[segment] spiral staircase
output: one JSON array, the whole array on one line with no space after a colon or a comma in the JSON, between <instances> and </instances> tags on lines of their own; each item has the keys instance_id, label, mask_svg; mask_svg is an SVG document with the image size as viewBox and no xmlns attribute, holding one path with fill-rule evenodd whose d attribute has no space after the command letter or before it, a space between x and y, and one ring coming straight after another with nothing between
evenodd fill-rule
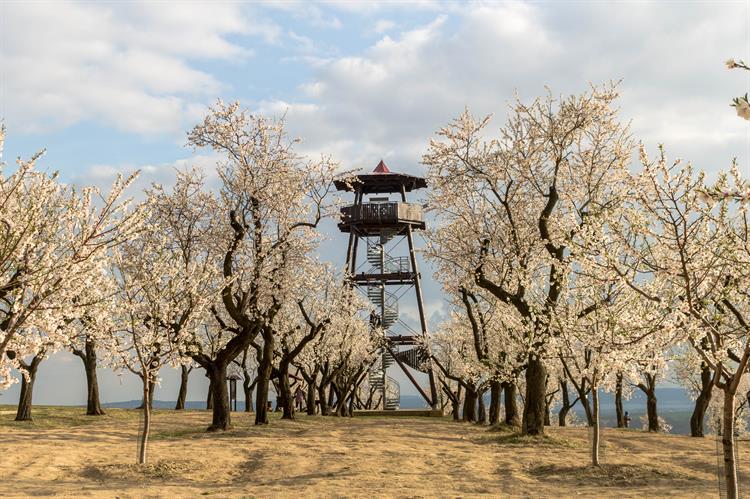
<instances>
[{"instance_id":1,"label":"spiral staircase","mask_svg":"<svg viewBox=\"0 0 750 499\"><path fill-rule=\"evenodd\" d=\"M385 410L395 410L399 408L400 404L400 386L398 382L386 374L386 369L395 363L395 361L388 351L383 348L380 352L378 359L371 367L368 374L368 379L371 389L382 393L383 406Z\"/></svg>"},{"instance_id":2,"label":"spiral staircase","mask_svg":"<svg viewBox=\"0 0 750 499\"><path fill-rule=\"evenodd\" d=\"M392 351L401 362L416 370L425 372L422 363L428 358L424 348L416 347L394 352L385 347L380 347L378 359L370 368L368 378L371 389L381 391L385 410L394 410L399 408L400 398L400 387L398 382L386 374L387 369L397 362ZM373 274L404 273L409 272L410 263L408 257L391 257L385 250L385 246L396 234L392 231L383 231L377 240L367 239L367 260L371 267L368 273ZM367 296L379 312L379 324L373 324L382 327L383 334L388 338L388 331L399 319L398 296L387 291L382 283L375 283L367 287Z\"/></svg>"}]
</instances>

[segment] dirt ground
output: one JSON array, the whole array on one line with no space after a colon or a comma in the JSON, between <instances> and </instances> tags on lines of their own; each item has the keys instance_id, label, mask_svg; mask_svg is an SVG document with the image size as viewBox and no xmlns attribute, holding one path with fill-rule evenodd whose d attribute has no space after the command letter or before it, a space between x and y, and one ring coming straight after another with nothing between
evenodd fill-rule
<instances>
[{"instance_id":1,"label":"dirt ground","mask_svg":"<svg viewBox=\"0 0 750 499\"><path fill-rule=\"evenodd\" d=\"M54 496L139 498L144 497L478 497L718 497L716 440L712 437L697 440L682 436L654 435L632 430L604 429L603 468L589 468L587 428L549 428L549 436L541 441L518 436L506 429L494 431L484 427L437 418L392 418L374 417L347 419L302 416L296 422L273 419L268 427L254 427L249 414L233 413L233 430L215 435L203 432L211 417L206 411L155 411L148 466L135 466L139 411L110 409L104 417L84 417L80 408L35 408L35 422L13 423L14 410L0 406L0 497ZM740 452L740 470L750 455L750 448L742 441ZM750 484L750 474L742 473L742 482Z\"/></svg>"}]
</instances>

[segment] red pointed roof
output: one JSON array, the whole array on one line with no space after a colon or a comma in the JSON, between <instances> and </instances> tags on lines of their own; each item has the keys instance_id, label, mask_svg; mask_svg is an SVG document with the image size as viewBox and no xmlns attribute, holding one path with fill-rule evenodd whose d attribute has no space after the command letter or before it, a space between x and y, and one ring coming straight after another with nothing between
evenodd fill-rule
<instances>
[{"instance_id":1,"label":"red pointed roof","mask_svg":"<svg viewBox=\"0 0 750 499\"><path fill-rule=\"evenodd\" d=\"M389 169L382 159L381 159L377 166L376 167L373 171L375 173L391 173Z\"/></svg>"},{"instance_id":2,"label":"red pointed roof","mask_svg":"<svg viewBox=\"0 0 750 499\"><path fill-rule=\"evenodd\" d=\"M341 191L358 192L367 194L376 193L396 193L404 191L407 192L428 187L424 178L402 173L396 173L391 171L381 158L373 172L361 174L352 175L335 179L334 184L337 190Z\"/></svg>"}]
</instances>

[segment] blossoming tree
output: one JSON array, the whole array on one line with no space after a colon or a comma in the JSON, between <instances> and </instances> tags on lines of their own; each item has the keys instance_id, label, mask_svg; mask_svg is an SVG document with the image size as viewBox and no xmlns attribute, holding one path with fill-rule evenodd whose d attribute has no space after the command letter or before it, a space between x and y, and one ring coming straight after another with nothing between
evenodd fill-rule
<instances>
[{"instance_id":1,"label":"blossoming tree","mask_svg":"<svg viewBox=\"0 0 750 499\"><path fill-rule=\"evenodd\" d=\"M635 178L634 196L619 218L611 221L610 240L613 250L604 254L608 267L635 291L659 307L665 320L661 327L655 328L651 333L663 337L662 342L676 344L681 340L690 344L713 374L712 383L724 392L722 441L727 497L738 498L738 481L735 457L734 424L735 396L750 359L750 348L747 312L750 308L746 292L750 270L747 209L730 210L728 204L731 196L716 200L711 192L729 192L744 184L736 169L720 175L718 183L711 188L706 187L702 171L696 174L690 165L683 166L679 160L669 163L663 150L655 161L650 161L642 147L640 157L643 169Z\"/></svg>"},{"instance_id":2,"label":"blossoming tree","mask_svg":"<svg viewBox=\"0 0 750 499\"><path fill-rule=\"evenodd\" d=\"M70 345L70 322L86 314L96 314L91 296L81 296L96 287L108 260L108 250L131 237L140 229L141 212L131 209L123 193L135 178L135 174L127 178L118 177L107 196L94 186L78 189L60 182L57 174L37 170L36 163L43 154L43 150L27 160L18 159L16 169L10 175L0 174L0 387L6 387L15 381L10 372L10 367L21 368L25 375L24 407L30 408L33 378L39 363L48 353ZM5 128L0 126L0 155L4 146ZM30 364L23 360L32 355Z\"/></svg>"},{"instance_id":3,"label":"blossoming tree","mask_svg":"<svg viewBox=\"0 0 750 499\"><path fill-rule=\"evenodd\" d=\"M238 103L226 105L220 101L199 125L189 133L189 143L197 148L209 147L226 158L218 166L222 185L216 215L227 236L222 242L221 270L223 279L220 292L222 306L231 320L227 325L230 338L213 358L194 354L193 359L206 369L217 387L225 383L227 365L245 350L259 334L262 338L263 348L259 365L256 395L256 424L268 424L266 405L275 349L275 337L272 323L291 287L292 270L316 247L318 237L315 228L326 214L336 165L325 157L317 161L304 160L294 152L295 141L288 138L284 130L284 122L270 120L241 109ZM225 390L215 391L213 429L227 429L230 422Z\"/></svg>"},{"instance_id":4,"label":"blossoming tree","mask_svg":"<svg viewBox=\"0 0 750 499\"><path fill-rule=\"evenodd\" d=\"M747 93L743 96L734 98L732 104L736 111L738 116L746 120L750 120L750 104ZM750 68L741 60L728 59L725 63L727 69L735 69L750 70Z\"/></svg>"},{"instance_id":5,"label":"blossoming tree","mask_svg":"<svg viewBox=\"0 0 750 499\"><path fill-rule=\"evenodd\" d=\"M325 342L324 336L330 333L333 328L349 329L364 325L363 316L366 305L355 289L346 283L331 267L312 260L306 265L300 265L294 274L293 279L295 290L281 309L273 325L276 330L277 344L276 360L274 367L278 384L278 402L283 411L282 419L294 419L294 400L290 385L290 369L297 358L310 343L317 338ZM349 399L354 380L338 385L339 397Z\"/></svg>"},{"instance_id":6,"label":"blossoming tree","mask_svg":"<svg viewBox=\"0 0 750 499\"><path fill-rule=\"evenodd\" d=\"M631 146L628 129L618 122L615 104L617 93L613 86L594 87L586 93L557 100L550 94L527 105L517 100L512 106L509 120L495 139L483 140L490 118L476 120L467 112L438 132L438 139L432 140L423 161L429 168L429 180L434 189L429 203L443 223L439 230L447 243L440 257L450 261L472 275L477 285L509 306L506 311L524 324L524 337L529 346L525 374L525 402L522 428L525 434L543 434L547 372L545 360L550 354L545 347L551 334L550 318L560 300L569 300L576 290L568 278L575 263L569 252L570 242L582 236L582 230L590 221L620 203L620 188L626 175Z\"/></svg>"},{"instance_id":7,"label":"blossoming tree","mask_svg":"<svg viewBox=\"0 0 750 499\"><path fill-rule=\"evenodd\" d=\"M147 202L149 216L144 232L113 251L111 277L117 287L116 300L113 304L114 330L117 340L120 367L136 374L142 380L143 396L144 426L139 449L139 463L146 463L151 419L151 401L160 369L167 364L176 366L184 356L185 346L191 340L191 332L199 326L204 310L210 305L212 298L206 287L214 267L199 258L195 259L181 258L183 248L178 245L160 222L158 203L153 197Z\"/></svg>"}]
</instances>

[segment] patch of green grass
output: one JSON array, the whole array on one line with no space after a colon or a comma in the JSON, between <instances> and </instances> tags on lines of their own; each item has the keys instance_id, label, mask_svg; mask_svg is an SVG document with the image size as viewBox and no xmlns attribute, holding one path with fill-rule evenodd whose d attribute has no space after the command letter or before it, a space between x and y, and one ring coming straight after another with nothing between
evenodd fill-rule
<instances>
[{"instance_id":1,"label":"patch of green grass","mask_svg":"<svg viewBox=\"0 0 750 499\"><path fill-rule=\"evenodd\" d=\"M176 411L169 409L158 409L153 411L152 425L150 439L155 440L175 440L208 438L215 439L257 436L267 438L290 433L303 434L313 429L336 428L342 424L351 425L365 424L369 421L377 421L384 424L455 425L451 416L435 417L401 416L373 416L363 417L309 416L303 413L296 414L294 421L282 420L280 412L272 412L268 414L270 424L266 426L254 426L255 413L232 412L232 428L224 432L208 433L207 428L211 421L211 411L198 410ZM32 411L33 421L18 422L14 420L17 407L12 405L0 405L0 430L60 430L98 425L133 428L143 417L142 411L137 409L105 408L106 414L102 416L85 416L85 407L55 406L33 406ZM499 433L513 432L514 428L502 425L487 432L487 437L494 437ZM497 441L479 437L479 443L492 443ZM473 428L474 425L458 422L462 425Z\"/></svg>"},{"instance_id":2,"label":"patch of green grass","mask_svg":"<svg viewBox=\"0 0 750 499\"><path fill-rule=\"evenodd\" d=\"M109 422L120 420L130 420L137 419L140 415L139 411L124 409L105 409L106 414L102 416L87 416L85 407L37 406L32 407L32 421L15 421L16 406L6 405L0 405L0 428L17 429L51 429L77 427L89 425L104 421Z\"/></svg>"},{"instance_id":3,"label":"patch of green grass","mask_svg":"<svg viewBox=\"0 0 750 499\"><path fill-rule=\"evenodd\" d=\"M517 426L510 425L503 423L499 423L489 427L487 431L495 433L517 433L521 429Z\"/></svg>"},{"instance_id":4,"label":"patch of green grass","mask_svg":"<svg viewBox=\"0 0 750 499\"><path fill-rule=\"evenodd\" d=\"M555 435L543 434L545 435L523 435L517 431L513 431L496 436L493 435L492 442L513 447L529 447L552 448L579 448L580 444L566 438Z\"/></svg>"},{"instance_id":5,"label":"patch of green grass","mask_svg":"<svg viewBox=\"0 0 750 499\"><path fill-rule=\"evenodd\" d=\"M171 440L187 438L194 438L206 434L207 432L205 425L199 427L183 428L181 429L151 432L150 439L153 440Z\"/></svg>"},{"instance_id":6,"label":"patch of green grass","mask_svg":"<svg viewBox=\"0 0 750 499\"><path fill-rule=\"evenodd\" d=\"M595 483L602 487L615 487L619 488L636 485L646 485L651 483L655 480L684 481L688 482L693 479L688 475L675 470L658 468L654 466L639 464L606 464L596 467L590 465L578 466L567 466L552 464L536 466L529 471L530 475L541 480L578 483L583 482Z\"/></svg>"}]
</instances>

